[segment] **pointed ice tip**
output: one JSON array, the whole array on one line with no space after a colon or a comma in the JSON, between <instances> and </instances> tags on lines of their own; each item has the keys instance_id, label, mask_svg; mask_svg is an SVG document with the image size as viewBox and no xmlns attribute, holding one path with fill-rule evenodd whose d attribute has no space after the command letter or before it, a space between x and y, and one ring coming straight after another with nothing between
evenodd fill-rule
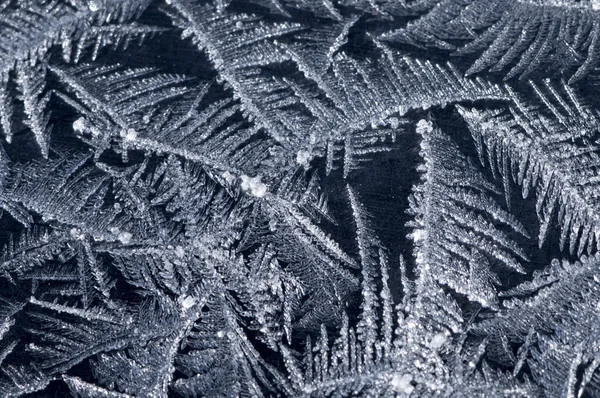
<instances>
[{"instance_id":1,"label":"pointed ice tip","mask_svg":"<svg viewBox=\"0 0 600 398\"><path fill-rule=\"evenodd\" d=\"M456 104L455 107L457 111L458 111L461 116L464 116L468 111L469 110L465 107L459 104Z\"/></svg>"},{"instance_id":2,"label":"pointed ice tip","mask_svg":"<svg viewBox=\"0 0 600 398\"><path fill-rule=\"evenodd\" d=\"M473 64L464 74L464 77L470 77L475 74L479 72L481 72L480 71L477 64Z\"/></svg>"},{"instance_id":3,"label":"pointed ice tip","mask_svg":"<svg viewBox=\"0 0 600 398\"><path fill-rule=\"evenodd\" d=\"M44 142L40 142L39 144L41 153L44 159L47 160L49 156L49 146Z\"/></svg>"},{"instance_id":4,"label":"pointed ice tip","mask_svg":"<svg viewBox=\"0 0 600 398\"><path fill-rule=\"evenodd\" d=\"M570 77L570 78L567 83L568 85L572 85L580 81L585 75L584 70L580 67L574 75Z\"/></svg>"}]
</instances>

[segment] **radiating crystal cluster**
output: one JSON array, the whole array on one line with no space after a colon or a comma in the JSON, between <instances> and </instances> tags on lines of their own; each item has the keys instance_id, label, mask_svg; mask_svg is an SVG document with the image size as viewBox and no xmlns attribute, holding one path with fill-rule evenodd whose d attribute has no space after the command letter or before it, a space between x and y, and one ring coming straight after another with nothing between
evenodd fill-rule
<instances>
[{"instance_id":1,"label":"radiating crystal cluster","mask_svg":"<svg viewBox=\"0 0 600 398\"><path fill-rule=\"evenodd\" d=\"M468 0L0 0L0 397L66 396L83 397L592 397L600 394L600 136L597 97L587 89L598 86L600 23L597 1Z\"/></svg>"}]
</instances>

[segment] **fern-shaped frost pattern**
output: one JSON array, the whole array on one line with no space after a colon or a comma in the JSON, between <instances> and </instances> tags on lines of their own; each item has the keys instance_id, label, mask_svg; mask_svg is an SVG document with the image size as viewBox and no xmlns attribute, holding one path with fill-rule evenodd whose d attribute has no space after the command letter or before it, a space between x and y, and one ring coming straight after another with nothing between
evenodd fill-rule
<instances>
[{"instance_id":1,"label":"fern-shaped frost pattern","mask_svg":"<svg viewBox=\"0 0 600 398\"><path fill-rule=\"evenodd\" d=\"M413 0L2 0L0 12L0 395L8 397L44 396L105 397L436 397L593 397L600 391L598 336L599 157L598 102L592 90L598 85L599 6L595 0Z\"/></svg>"}]
</instances>

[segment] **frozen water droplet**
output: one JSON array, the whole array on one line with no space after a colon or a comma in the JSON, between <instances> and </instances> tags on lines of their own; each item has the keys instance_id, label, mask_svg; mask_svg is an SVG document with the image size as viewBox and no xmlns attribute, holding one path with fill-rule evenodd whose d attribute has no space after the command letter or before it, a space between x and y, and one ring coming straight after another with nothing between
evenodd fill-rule
<instances>
[{"instance_id":1,"label":"frozen water droplet","mask_svg":"<svg viewBox=\"0 0 600 398\"><path fill-rule=\"evenodd\" d=\"M297 151L296 162L306 168L308 167L312 156L310 152L303 150Z\"/></svg>"},{"instance_id":2,"label":"frozen water droplet","mask_svg":"<svg viewBox=\"0 0 600 398\"><path fill-rule=\"evenodd\" d=\"M132 236L132 234L128 232L124 231L123 231L118 234L118 239L121 243L125 244L129 244L131 240Z\"/></svg>"},{"instance_id":3,"label":"frozen water droplet","mask_svg":"<svg viewBox=\"0 0 600 398\"><path fill-rule=\"evenodd\" d=\"M79 118L73 122L73 129L76 133L81 134L85 132L86 126L85 119L83 118Z\"/></svg>"},{"instance_id":4,"label":"frozen water droplet","mask_svg":"<svg viewBox=\"0 0 600 398\"><path fill-rule=\"evenodd\" d=\"M120 135L127 141L132 141L136 140L138 134L136 130L132 128L129 128L129 129L121 131Z\"/></svg>"},{"instance_id":5,"label":"frozen water droplet","mask_svg":"<svg viewBox=\"0 0 600 398\"><path fill-rule=\"evenodd\" d=\"M72 228L70 231L71 236L75 239L79 240L83 240L85 236L83 232L80 229L76 228Z\"/></svg>"},{"instance_id":6,"label":"frozen water droplet","mask_svg":"<svg viewBox=\"0 0 600 398\"><path fill-rule=\"evenodd\" d=\"M411 383L413 377L409 374L402 374L398 373L393 376L391 383L392 388L393 387L395 391L406 394L406 395L410 395L414 389L414 387Z\"/></svg>"},{"instance_id":7,"label":"frozen water droplet","mask_svg":"<svg viewBox=\"0 0 600 398\"><path fill-rule=\"evenodd\" d=\"M225 334L223 331L218 331L217 333L217 337L219 338L223 338Z\"/></svg>"},{"instance_id":8,"label":"frozen water droplet","mask_svg":"<svg viewBox=\"0 0 600 398\"><path fill-rule=\"evenodd\" d=\"M98 4L97 0L90 0L88 3L88 7L90 11L95 12L99 10L100 8L99 4Z\"/></svg>"},{"instance_id":9,"label":"frozen water droplet","mask_svg":"<svg viewBox=\"0 0 600 398\"><path fill-rule=\"evenodd\" d=\"M269 221L269 230L273 232L277 231L277 221L273 219Z\"/></svg>"},{"instance_id":10,"label":"frozen water droplet","mask_svg":"<svg viewBox=\"0 0 600 398\"><path fill-rule=\"evenodd\" d=\"M243 28L243 23L241 21L237 21L239 22L236 22L236 28L240 29Z\"/></svg>"},{"instance_id":11,"label":"frozen water droplet","mask_svg":"<svg viewBox=\"0 0 600 398\"><path fill-rule=\"evenodd\" d=\"M412 238L414 242L418 242L424 240L427 236L427 231L423 229L416 229L411 235Z\"/></svg>"},{"instance_id":12,"label":"frozen water droplet","mask_svg":"<svg viewBox=\"0 0 600 398\"><path fill-rule=\"evenodd\" d=\"M241 189L249 193L253 196L258 197L263 197L267 192L267 186L261 182L261 176L257 176L252 178L242 174L241 179L242 181L241 185Z\"/></svg>"},{"instance_id":13,"label":"frozen water droplet","mask_svg":"<svg viewBox=\"0 0 600 398\"><path fill-rule=\"evenodd\" d=\"M416 128L417 133L422 134L427 134L432 132L433 130L433 126L432 122L422 119L417 123Z\"/></svg>"},{"instance_id":14,"label":"frozen water droplet","mask_svg":"<svg viewBox=\"0 0 600 398\"><path fill-rule=\"evenodd\" d=\"M186 310L192 307L196 303L196 299L194 297L190 296L185 296L181 302L181 305L184 310Z\"/></svg>"},{"instance_id":15,"label":"frozen water droplet","mask_svg":"<svg viewBox=\"0 0 600 398\"><path fill-rule=\"evenodd\" d=\"M435 335L434 336L430 342L430 347L437 350L438 349L442 347L445 343L446 342L446 338L445 334L441 333L439 333Z\"/></svg>"}]
</instances>

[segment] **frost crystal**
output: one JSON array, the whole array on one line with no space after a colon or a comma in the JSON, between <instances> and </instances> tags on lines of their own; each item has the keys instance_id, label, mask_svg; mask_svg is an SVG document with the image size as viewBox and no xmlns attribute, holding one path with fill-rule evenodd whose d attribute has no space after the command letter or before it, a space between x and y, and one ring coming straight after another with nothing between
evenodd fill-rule
<instances>
[{"instance_id":1,"label":"frost crystal","mask_svg":"<svg viewBox=\"0 0 600 398\"><path fill-rule=\"evenodd\" d=\"M73 122L73 130L77 133L82 134L86 129L86 123L84 118L78 118L77 120Z\"/></svg>"},{"instance_id":2,"label":"frost crystal","mask_svg":"<svg viewBox=\"0 0 600 398\"><path fill-rule=\"evenodd\" d=\"M101 8L100 7L97 2L99 0L89 0L88 5L89 9L92 11L97 11Z\"/></svg>"},{"instance_id":3,"label":"frost crystal","mask_svg":"<svg viewBox=\"0 0 600 398\"><path fill-rule=\"evenodd\" d=\"M129 128L129 129L121 131L121 136L125 139L123 140L128 141L130 142L135 141L138 135L137 131L135 129Z\"/></svg>"},{"instance_id":4,"label":"frost crystal","mask_svg":"<svg viewBox=\"0 0 600 398\"><path fill-rule=\"evenodd\" d=\"M419 120L416 126L417 133L421 134L422 135L429 133L431 133L433 129L433 126L431 122L422 119L420 120Z\"/></svg>"},{"instance_id":5,"label":"frost crystal","mask_svg":"<svg viewBox=\"0 0 600 398\"><path fill-rule=\"evenodd\" d=\"M259 198L264 196L267 192L267 186L261 182L261 176L252 177L252 178L242 174L241 179L241 189L247 192L251 195Z\"/></svg>"},{"instance_id":6,"label":"frost crystal","mask_svg":"<svg viewBox=\"0 0 600 398\"><path fill-rule=\"evenodd\" d=\"M297 152L296 158L296 162L300 165L306 167L304 168L308 168L310 164L311 156L310 152L303 150Z\"/></svg>"},{"instance_id":7,"label":"frost crystal","mask_svg":"<svg viewBox=\"0 0 600 398\"><path fill-rule=\"evenodd\" d=\"M409 374L395 374L392 379L391 384L394 390L397 392L405 394L406 396L410 395L413 391L415 387L411 384L413 377Z\"/></svg>"},{"instance_id":8,"label":"frost crystal","mask_svg":"<svg viewBox=\"0 0 600 398\"><path fill-rule=\"evenodd\" d=\"M0 397L248 397L579 397L600 397L600 107L594 91L600 84L600 1L587 0L1 0L0 17Z\"/></svg>"},{"instance_id":9,"label":"frost crystal","mask_svg":"<svg viewBox=\"0 0 600 398\"><path fill-rule=\"evenodd\" d=\"M438 349L442 347L446 342L446 336L442 333L437 333L439 334L434 335L430 342L430 347L434 349Z\"/></svg>"},{"instance_id":10,"label":"frost crystal","mask_svg":"<svg viewBox=\"0 0 600 398\"><path fill-rule=\"evenodd\" d=\"M190 296L185 296L181 302L182 308L186 310L190 308L196 304L196 300L194 297Z\"/></svg>"},{"instance_id":11,"label":"frost crystal","mask_svg":"<svg viewBox=\"0 0 600 398\"><path fill-rule=\"evenodd\" d=\"M128 232L122 231L118 233L118 237L117 238L121 243L125 244L129 244L131 240L132 236L132 234Z\"/></svg>"}]
</instances>

